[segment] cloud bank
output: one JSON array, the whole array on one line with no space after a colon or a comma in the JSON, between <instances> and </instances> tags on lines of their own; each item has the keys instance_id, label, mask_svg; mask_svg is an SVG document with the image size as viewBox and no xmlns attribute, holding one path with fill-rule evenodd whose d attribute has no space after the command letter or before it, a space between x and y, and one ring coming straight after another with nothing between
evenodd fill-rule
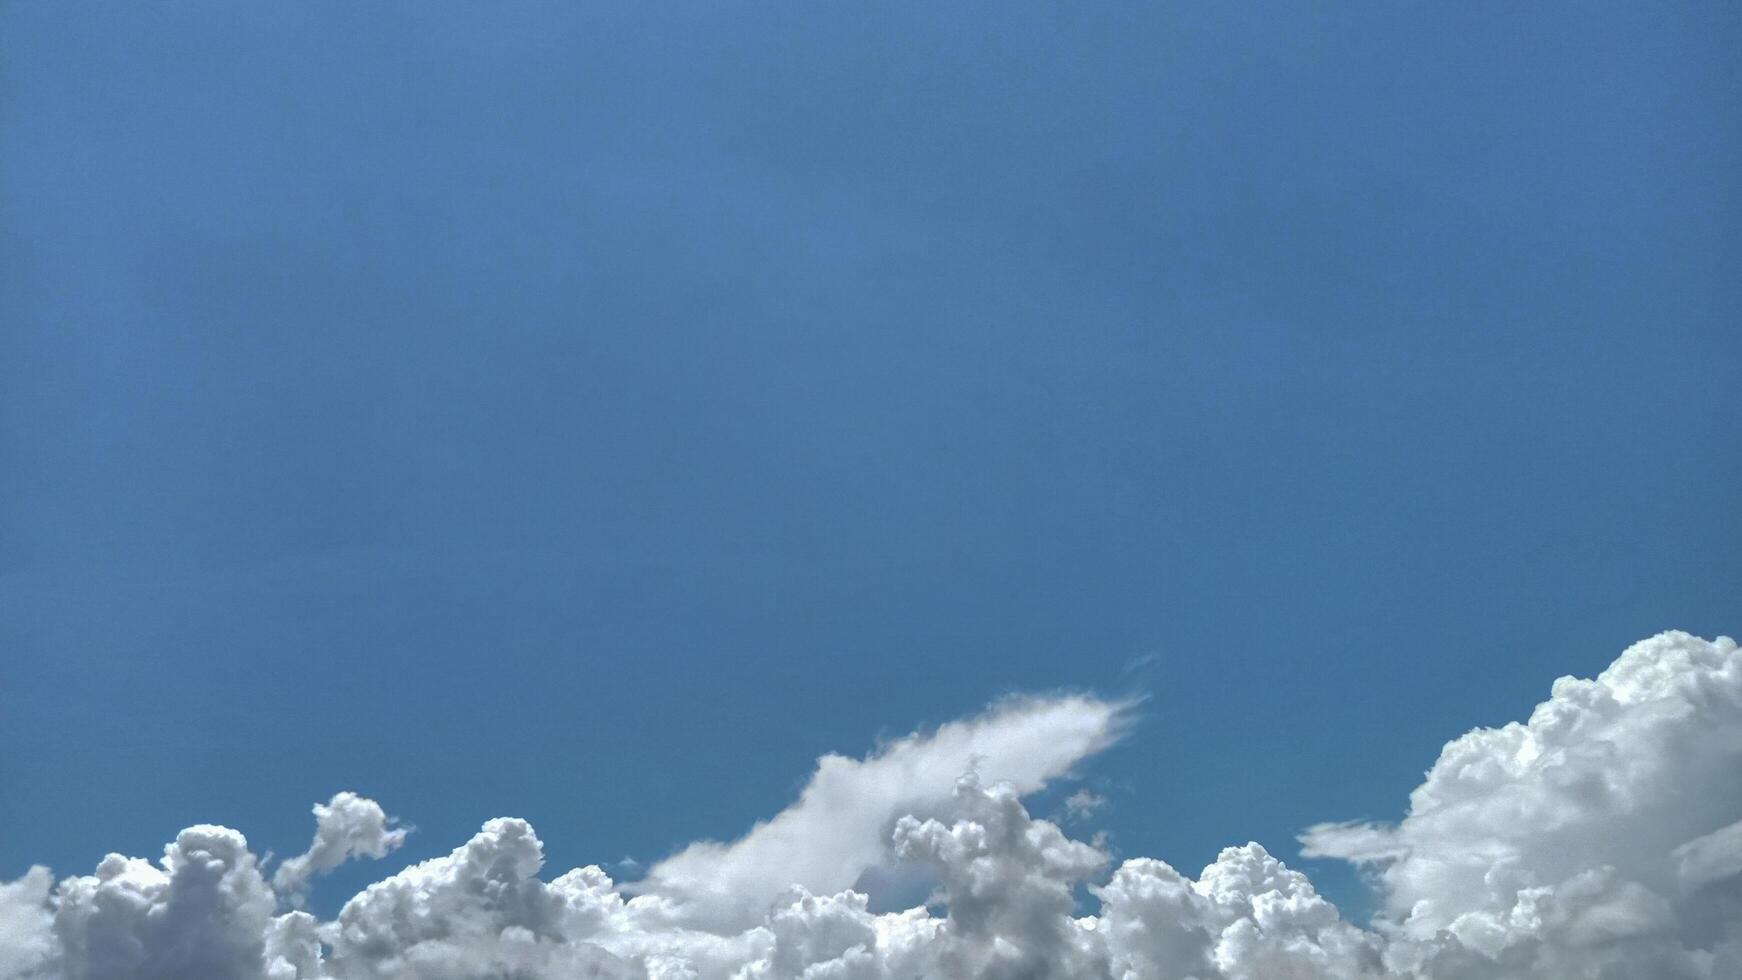
<instances>
[{"instance_id":1,"label":"cloud bank","mask_svg":"<svg viewBox=\"0 0 1742 980\"><path fill-rule=\"evenodd\" d=\"M377 804L349 793L317 807L315 843L268 878L241 833L212 825L184 830L156 862L110 854L92 874L58 881L42 868L0 888L0 978L7 980L550 980L586 977L626 980L1501 980L1734 980L1742 975L1742 655L1734 642L1668 632L1631 647L1595 680L1562 679L1526 722L1473 731L1447 745L1397 825L1326 823L1301 834L1305 855L1347 859L1368 870L1383 911L1366 929L1346 921L1306 878L1255 843L1229 848L1193 878L1148 857L1113 865L1107 851L1029 813L1022 799L1120 738L1131 706L1083 697L1024 700L890 745L863 760L826 756L796 803L734 842L697 844L654 866L646 880L625 888L595 866L544 877L542 843L526 821L496 818L449 855L408 867L353 896L331 922L294 909L315 876L352 857L382 858L404 839ZM876 915L865 889L876 868L925 867L938 888L929 903Z\"/></svg>"}]
</instances>

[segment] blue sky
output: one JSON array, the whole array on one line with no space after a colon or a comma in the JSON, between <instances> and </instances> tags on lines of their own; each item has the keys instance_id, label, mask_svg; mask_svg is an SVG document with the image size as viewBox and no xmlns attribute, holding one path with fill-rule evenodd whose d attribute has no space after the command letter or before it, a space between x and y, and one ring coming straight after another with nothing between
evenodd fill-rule
<instances>
[{"instance_id":1,"label":"blue sky","mask_svg":"<svg viewBox=\"0 0 1742 980\"><path fill-rule=\"evenodd\" d=\"M1664 628L1733 633L1742 568L1736 380L1742 371L1742 135L1736 123L1742 12L1730 4L717 5L5 4L0 26L0 878L41 862L72 873L112 850L149 854L189 822L223 822L284 853L306 843L309 803L354 788L416 823L406 857L444 853L490 816L521 815L548 832L552 866L659 857L696 838L735 836L790 801L819 757L976 712L1001 695L1065 689L1147 697L1132 735L1084 769L1116 846L1197 868L1225 844L1256 839L1293 859L1296 832L1325 819L1394 818L1448 737L1524 714L1558 674L1594 674L1628 643Z\"/></svg>"}]
</instances>

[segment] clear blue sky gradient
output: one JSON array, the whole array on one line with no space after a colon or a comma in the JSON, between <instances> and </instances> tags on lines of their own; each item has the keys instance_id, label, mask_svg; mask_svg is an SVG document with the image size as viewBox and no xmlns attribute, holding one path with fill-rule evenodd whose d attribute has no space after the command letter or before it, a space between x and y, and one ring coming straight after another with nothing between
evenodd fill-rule
<instances>
[{"instance_id":1,"label":"clear blue sky gradient","mask_svg":"<svg viewBox=\"0 0 1742 980\"><path fill-rule=\"evenodd\" d=\"M88 871L107 849L152 856L184 824L221 821L282 854L307 845L311 802L354 788L418 825L404 858L444 853L492 815L523 815L542 830L557 870L739 833L789 800L817 757L974 711L1006 692L1074 689L1151 695L1133 737L1087 769L1118 847L1197 869L1223 845L1256 839L1294 858L1293 832L1317 820L1394 817L1446 738L1524 714L1558 674L1596 672L1629 642L1664 628L1736 632L1742 592L1742 7L1732 3L637 4L225 3L0 5L0 873Z\"/></svg>"}]
</instances>

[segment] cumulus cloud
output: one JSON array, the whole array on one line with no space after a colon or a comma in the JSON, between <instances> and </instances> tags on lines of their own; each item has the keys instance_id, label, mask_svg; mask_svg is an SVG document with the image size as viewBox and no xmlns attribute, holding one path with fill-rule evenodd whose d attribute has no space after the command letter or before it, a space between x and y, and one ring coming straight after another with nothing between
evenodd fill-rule
<instances>
[{"instance_id":1,"label":"cumulus cloud","mask_svg":"<svg viewBox=\"0 0 1742 980\"><path fill-rule=\"evenodd\" d=\"M47 867L36 866L15 882L0 883L0 977L34 977L53 953L51 890L54 882Z\"/></svg>"},{"instance_id":2,"label":"cumulus cloud","mask_svg":"<svg viewBox=\"0 0 1742 980\"><path fill-rule=\"evenodd\" d=\"M488 821L477 835L450 855L418 864L367 888L344 906L328 934L332 949L330 971L333 978L431 980L517 976L633 976L633 971L591 940L623 931L624 902L609 878L595 867L570 872L547 884L537 877L543 865L543 846L530 825L519 819L501 818Z\"/></svg>"},{"instance_id":3,"label":"cumulus cloud","mask_svg":"<svg viewBox=\"0 0 1742 980\"><path fill-rule=\"evenodd\" d=\"M402 845L409 831L403 828L392 828L392 821L378 803L349 792L339 792L326 804L315 804L313 810L317 823L316 835L307 852L284 861L273 876L273 888L294 904L301 904L305 897L311 877L333 870L346 861L358 857L381 858Z\"/></svg>"},{"instance_id":4,"label":"cumulus cloud","mask_svg":"<svg viewBox=\"0 0 1742 980\"><path fill-rule=\"evenodd\" d=\"M184 831L156 863L112 854L91 874L54 884L42 868L0 888L0 977L9 980L567 980L1450 980L1731 980L1742 975L1742 654L1733 642L1669 633L1631 647L1596 680L1562 679L1526 722L1472 732L1448 744L1398 824L1324 824L1302 834L1307 855L1344 858L1370 869L1383 911L1369 929L1347 921L1302 875L1255 842L1227 849L1195 878L1148 857L1111 865L1107 851L1029 813L1023 799L1119 736L1128 708L1085 698L1022 702L891 745L863 760L825 758L797 803L735 843L698 845L661 864L646 886L627 890L596 866L545 878L543 843L524 820L495 819L450 854L409 867L363 890L328 923L300 911L276 914L277 898L240 833L206 825ZM391 851L391 823L373 802L345 794L316 809L316 842L279 884L282 892L349 857ZM924 867L937 891L907 911L878 914L857 883L867 868Z\"/></svg>"},{"instance_id":5,"label":"cumulus cloud","mask_svg":"<svg viewBox=\"0 0 1742 980\"><path fill-rule=\"evenodd\" d=\"M192 977L259 978L266 975L266 938L276 903L242 834L227 828L205 825L185 829L166 849L160 864L110 853L92 875L65 879L56 890L53 929L60 946L60 970L67 980L173 980Z\"/></svg>"},{"instance_id":6,"label":"cumulus cloud","mask_svg":"<svg viewBox=\"0 0 1742 980\"><path fill-rule=\"evenodd\" d=\"M934 813L950 800L956 779L971 766L986 780L1011 782L1022 793L1034 792L1116 741L1124 732L1132 705L1086 697L1012 700L977 718L946 724L932 733L901 738L865 760L825 755L796 803L731 844L700 842L653 866L639 890L668 899L671 910L685 920L718 928L752 924L775 898L795 884L817 894L849 888L886 856L889 830L902 815Z\"/></svg>"},{"instance_id":7,"label":"cumulus cloud","mask_svg":"<svg viewBox=\"0 0 1742 980\"><path fill-rule=\"evenodd\" d=\"M1742 886L1742 835L1732 828L1742 813L1742 655L1728 637L1709 642L1683 633L1666 633L1632 646L1594 681L1562 677L1526 722L1473 731L1449 744L1410 800L1408 815L1396 826L1332 824L1311 828L1302 837L1308 856L1344 858L1376 869L1383 887L1387 924L1422 958L1477 963L1466 975L1609 975L1645 955L1655 972L1630 976L1700 976L1713 943L1738 920L1712 921L1711 908L1736 909Z\"/></svg>"}]
</instances>

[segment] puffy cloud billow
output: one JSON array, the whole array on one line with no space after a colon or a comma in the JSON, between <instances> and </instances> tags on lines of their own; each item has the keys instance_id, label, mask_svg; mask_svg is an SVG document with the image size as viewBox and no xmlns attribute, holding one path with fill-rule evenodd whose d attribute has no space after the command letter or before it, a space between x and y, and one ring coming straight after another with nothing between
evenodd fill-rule
<instances>
[{"instance_id":1,"label":"puffy cloud billow","mask_svg":"<svg viewBox=\"0 0 1742 980\"><path fill-rule=\"evenodd\" d=\"M625 886L593 866L547 877L537 833L521 819L494 819L449 855L403 869L353 896L331 922L296 909L314 877L349 859L387 856L406 836L375 802L345 792L317 807L314 843L268 876L240 833L211 825L184 830L157 861L109 855L92 874L55 881L45 868L0 886L0 980L556 980L1322 980L1555 980L1735 980L1742 977L1742 654L1733 641L1667 633L1633 646L1595 680L1562 679L1526 722L1473 731L1447 745L1397 825L1326 823L1302 833L1305 855L1346 859L1367 870L1382 909L1368 928L1346 921L1306 878L1255 843L1229 848L1194 878L1148 857L1113 864L1107 851L1029 813L1022 800L1121 737L1132 706L1082 697L1009 702L980 717L901 740L862 760L825 757L797 802L735 842L694 844ZM930 899L905 911L876 915L868 891L902 877L936 883Z\"/></svg>"},{"instance_id":2,"label":"puffy cloud billow","mask_svg":"<svg viewBox=\"0 0 1742 980\"><path fill-rule=\"evenodd\" d=\"M307 852L284 861L273 876L272 886L295 904L300 904L310 879L334 869L346 861L356 857L380 858L402 845L409 831L404 828L391 828L393 821L376 802L349 792L340 792L326 804L316 804L313 809L317 822L316 835Z\"/></svg>"},{"instance_id":3,"label":"puffy cloud billow","mask_svg":"<svg viewBox=\"0 0 1742 980\"><path fill-rule=\"evenodd\" d=\"M1742 978L1742 739L1742 655L1728 637L1709 642L1681 633L1667 633L1632 646L1594 681L1562 677L1526 722L1474 731L1450 743L1411 799L1408 815L1396 826L1333 824L1311 828L1302 837L1308 856L1342 857L1376 869L1382 886L1392 958L1399 968L1428 976L1517 977Z\"/></svg>"}]
</instances>

